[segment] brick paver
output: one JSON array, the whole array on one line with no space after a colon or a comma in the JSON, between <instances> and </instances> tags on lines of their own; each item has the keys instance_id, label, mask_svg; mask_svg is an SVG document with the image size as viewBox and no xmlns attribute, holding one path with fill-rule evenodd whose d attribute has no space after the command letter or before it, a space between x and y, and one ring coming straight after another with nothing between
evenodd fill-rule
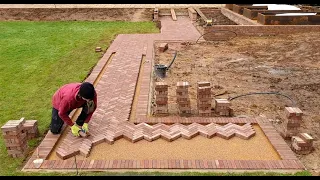
<instances>
[{"instance_id":1,"label":"brick paver","mask_svg":"<svg viewBox=\"0 0 320 180\"><path fill-rule=\"evenodd\" d=\"M271 168L273 162L274 168L293 169L304 169L303 165L296 159L289 147L284 147L285 144L280 135L276 137L274 129L270 128L268 121L239 118L192 118L195 119L201 119L188 125L180 124L178 117L158 119L158 124L152 126L145 123L151 119L145 118L148 113L148 100L150 89L153 55L153 43L156 41L196 41L200 35L187 16L183 17L179 16L176 21L172 21L171 17L160 17L162 27L160 34L119 34L98 63L86 81L96 84L96 89L99 96L98 104L98 108L89 123L91 136L85 139L73 137L69 129L65 138L61 140L62 144L57 150L57 155L62 159L67 159L72 156L79 154L84 156L88 156L92 147L100 143L105 142L112 144L116 140L122 137L134 142L144 139L151 141L161 137L169 141L172 141L180 137L190 139L196 135L200 135L210 138L215 135L227 139L233 136L237 136L240 138L248 139L256 133L250 124L258 123L269 137L271 142L280 155L283 160L275 161L242 161L237 165L237 161L211 160L173 160L163 161L146 159L145 161L127 160L112 160L108 161L102 160L83 161L81 165L82 169L100 169L165 168L173 169L177 168L202 169L230 169L234 168L241 169L256 169ZM40 167L46 169L71 169L75 165L73 161L69 160L58 160L52 161L46 160ZM52 149L54 144L58 140L59 136L53 135L49 132L39 147L48 147ZM134 98L138 98L135 120L138 124L128 121L129 119L131 108ZM48 157L49 153L48 148L44 148L44 150L39 149L44 159ZM31 164L31 158L24 168L25 169L31 169L36 168ZM140 82L139 87L140 90L135 97L138 76ZM163 124L168 121L175 122L171 126ZM106 70L102 75L100 73L107 62ZM144 64L141 65L143 56L145 56ZM243 125L238 125L234 123L247 123ZM205 121L207 125L198 124ZM219 123L229 123L225 125L219 125ZM139 75L140 65L142 70ZM184 118L184 122L189 121ZM36 158L35 153L32 158ZM276 164L281 165L276 168Z\"/></svg>"}]
</instances>

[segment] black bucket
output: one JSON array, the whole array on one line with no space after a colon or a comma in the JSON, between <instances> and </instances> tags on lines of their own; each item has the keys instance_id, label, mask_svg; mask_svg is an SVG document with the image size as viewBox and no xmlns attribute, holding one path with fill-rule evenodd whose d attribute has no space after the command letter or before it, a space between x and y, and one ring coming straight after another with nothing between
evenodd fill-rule
<instances>
[{"instance_id":1,"label":"black bucket","mask_svg":"<svg viewBox=\"0 0 320 180\"><path fill-rule=\"evenodd\" d=\"M155 67L155 72L158 77L163 78L166 76L167 66L166 65L156 64Z\"/></svg>"}]
</instances>

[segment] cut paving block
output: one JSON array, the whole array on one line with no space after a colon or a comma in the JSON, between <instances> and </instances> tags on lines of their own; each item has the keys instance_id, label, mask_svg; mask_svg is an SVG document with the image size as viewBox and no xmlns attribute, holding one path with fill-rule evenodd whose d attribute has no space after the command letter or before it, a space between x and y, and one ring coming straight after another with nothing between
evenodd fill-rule
<instances>
[{"instance_id":1,"label":"cut paving block","mask_svg":"<svg viewBox=\"0 0 320 180\"><path fill-rule=\"evenodd\" d=\"M102 50L102 48L100 47L96 47L95 50L95 52L101 52Z\"/></svg>"},{"instance_id":2,"label":"cut paving block","mask_svg":"<svg viewBox=\"0 0 320 180\"><path fill-rule=\"evenodd\" d=\"M159 46L159 51L162 52L166 51L168 48L168 43L161 43Z\"/></svg>"},{"instance_id":3,"label":"cut paving block","mask_svg":"<svg viewBox=\"0 0 320 180\"><path fill-rule=\"evenodd\" d=\"M306 137L305 135L307 133L300 133L299 136L293 136L291 139L291 148L295 153L300 154L306 154L311 153L314 149L313 144L309 141L307 142L303 139ZM310 137L307 136L308 140ZM305 137L303 138L301 138L301 136ZM303 135L300 134L304 134L304 135Z\"/></svg>"},{"instance_id":4,"label":"cut paving block","mask_svg":"<svg viewBox=\"0 0 320 180\"><path fill-rule=\"evenodd\" d=\"M304 133L299 133L298 136L306 142L312 144L313 144L314 138L309 135L310 134Z\"/></svg>"}]
</instances>

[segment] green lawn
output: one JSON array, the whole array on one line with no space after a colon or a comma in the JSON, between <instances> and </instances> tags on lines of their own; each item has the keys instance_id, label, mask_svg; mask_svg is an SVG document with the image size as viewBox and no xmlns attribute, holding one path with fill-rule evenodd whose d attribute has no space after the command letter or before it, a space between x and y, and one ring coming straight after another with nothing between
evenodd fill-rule
<instances>
[{"instance_id":1,"label":"green lawn","mask_svg":"<svg viewBox=\"0 0 320 180\"><path fill-rule=\"evenodd\" d=\"M100 58L100 54L94 52L95 47L99 46L106 49L117 34L144 33L158 33L159 31L152 22L43 22L0 22L0 82L1 86L0 91L0 126L4 125L9 120L17 120L24 116L26 120L33 119L38 120L38 126L42 137L49 127L51 114L51 98L53 94L61 85L71 82L79 82L83 81L92 67L97 63ZM75 173L33 173L20 171L24 163L24 159L8 158L3 138L0 138L0 175L75 175ZM116 173L95 173L81 172L81 175L219 175L289 175L291 174L265 173L258 172L256 173L198 173L194 172L176 173L161 173L157 172L153 173L149 172L141 173L136 172ZM41 141L41 137L37 140L29 141L30 151ZM308 171L303 171L294 175L310 175Z\"/></svg>"},{"instance_id":2,"label":"green lawn","mask_svg":"<svg viewBox=\"0 0 320 180\"><path fill-rule=\"evenodd\" d=\"M63 84L71 82L80 82L84 80L92 67L97 63L100 58L100 53L95 53L95 47L99 46L106 49L117 34L144 33L157 33L159 32L154 23L150 22L0 22L0 70L1 74L0 79L1 88L0 93L0 126L4 125L9 120L13 120L22 118L38 120L38 124L41 136L48 130L51 116L51 97L56 90ZM0 138L0 175L14 175L22 164L22 159L8 158L3 138ZM40 142L34 141L29 143L35 145Z\"/></svg>"}]
</instances>

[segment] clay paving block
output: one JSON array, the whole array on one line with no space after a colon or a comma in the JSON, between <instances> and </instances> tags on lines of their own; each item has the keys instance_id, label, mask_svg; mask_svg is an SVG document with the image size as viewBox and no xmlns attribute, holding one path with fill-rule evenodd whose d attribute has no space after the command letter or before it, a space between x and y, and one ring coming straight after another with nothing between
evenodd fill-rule
<instances>
[{"instance_id":1,"label":"clay paving block","mask_svg":"<svg viewBox=\"0 0 320 180\"><path fill-rule=\"evenodd\" d=\"M168 43L161 43L159 46L159 51L163 52L168 49Z\"/></svg>"},{"instance_id":2,"label":"clay paving block","mask_svg":"<svg viewBox=\"0 0 320 180\"><path fill-rule=\"evenodd\" d=\"M298 136L306 142L309 143L313 143L314 139L308 134L306 133L299 133Z\"/></svg>"},{"instance_id":3,"label":"clay paving block","mask_svg":"<svg viewBox=\"0 0 320 180\"><path fill-rule=\"evenodd\" d=\"M290 119L294 119L301 120L302 118L303 113L302 112L299 108L295 107L285 107L285 109L286 117Z\"/></svg>"},{"instance_id":4,"label":"clay paving block","mask_svg":"<svg viewBox=\"0 0 320 180\"><path fill-rule=\"evenodd\" d=\"M198 87L203 87L210 86L210 82L198 82L197 85L198 83Z\"/></svg>"},{"instance_id":5,"label":"clay paving block","mask_svg":"<svg viewBox=\"0 0 320 180\"><path fill-rule=\"evenodd\" d=\"M190 86L189 83L190 82L177 82L177 85L176 83L177 88L186 88Z\"/></svg>"}]
</instances>

